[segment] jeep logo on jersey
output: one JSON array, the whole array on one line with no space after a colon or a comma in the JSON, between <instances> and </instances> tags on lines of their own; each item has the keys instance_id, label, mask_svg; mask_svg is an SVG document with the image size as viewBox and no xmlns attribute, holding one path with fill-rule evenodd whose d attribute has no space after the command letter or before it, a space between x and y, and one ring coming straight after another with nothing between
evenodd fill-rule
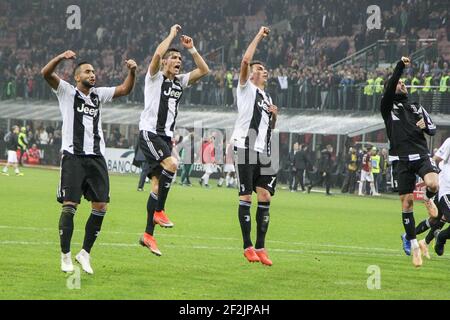
<instances>
[{"instance_id":1,"label":"jeep logo on jersey","mask_svg":"<svg viewBox=\"0 0 450 320\"><path fill-rule=\"evenodd\" d=\"M264 102L266 101L259 101L257 104L259 107L266 111L268 111L268 105Z\"/></svg>"},{"instance_id":2,"label":"jeep logo on jersey","mask_svg":"<svg viewBox=\"0 0 450 320\"><path fill-rule=\"evenodd\" d=\"M99 110L100 109L89 106L84 105L86 104L81 104L76 110L79 112L89 116L91 116L95 118L98 114Z\"/></svg>"},{"instance_id":3,"label":"jeep logo on jersey","mask_svg":"<svg viewBox=\"0 0 450 320\"><path fill-rule=\"evenodd\" d=\"M163 92L165 96L170 97L168 98L172 98L179 99L181 97L182 93L182 91L177 91L170 87L168 90Z\"/></svg>"}]
</instances>

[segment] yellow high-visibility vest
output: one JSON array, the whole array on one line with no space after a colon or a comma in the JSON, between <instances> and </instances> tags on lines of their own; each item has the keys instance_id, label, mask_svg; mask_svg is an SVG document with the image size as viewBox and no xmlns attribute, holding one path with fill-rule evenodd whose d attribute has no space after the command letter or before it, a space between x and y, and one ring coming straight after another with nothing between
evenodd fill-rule
<instances>
[{"instance_id":1,"label":"yellow high-visibility vest","mask_svg":"<svg viewBox=\"0 0 450 320\"><path fill-rule=\"evenodd\" d=\"M383 91L383 78L379 77L378 76L375 80L375 92L378 93L382 93Z\"/></svg>"},{"instance_id":2,"label":"yellow high-visibility vest","mask_svg":"<svg viewBox=\"0 0 450 320\"><path fill-rule=\"evenodd\" d=\"M418 91L417 86L420 85L420 80L416 77L414 77L411 82L411 88L410 93L412 94L417 92Z\"/></svg>"},{"instance_id":3,"label":"yellow high-visibility vest","mask_svg":"<svg viewBox=\"0 0 450 320\"><path fill-rule=\"evenodd\" d=\"M230 90L233 86L233 74L230 72L226 74L226 79L228 88L230 88Z\"/></svg>"},{"instance_id":4,"label":"yellow high-visibility vest","mask_svg":"<svg viewBox=\"0 0 450 320\"><path fill-rule=\"evenodd\" d=\"M425 78L424 84L424 88L421 90L425 92L430 92L431 88L431 86L432 76L429 76Z\"/></svg>"},{"instance_id":5,"label":"yellow high-visibility vest","mask_svg":"<svg viewBox=\"0 0 450 320\"><path fill-rule=\"evenodd\" d=\"M374 79L367 79L367 84L364 88L364 95L372 96L374 92Z\"/></svg>"},{"instance_id":6,"label":"yellow high-visibility vest","mask_svg":"<svg viewBox=\"0 0 450 320\"><path fill-rule=\"evenodd\" d=\"M440 81L440 87L439 91L442 93L444 93L448 91L446 90L450 91L450 89L447 83L450 78L450 76L446 75L448 76L443 76Z\"/></svg>"},{"instance_id":7,"label":"yellow high-visibility vest","mask_svg":"<svg viewBox=\"0 0 450 320\"><path fill-rule=\"evenodd\" d=\"M372 173L376 174L379 173L380 173L380 155L374 155L376 156L371 156L372 166Z\"/></svg>"}]
</instances>

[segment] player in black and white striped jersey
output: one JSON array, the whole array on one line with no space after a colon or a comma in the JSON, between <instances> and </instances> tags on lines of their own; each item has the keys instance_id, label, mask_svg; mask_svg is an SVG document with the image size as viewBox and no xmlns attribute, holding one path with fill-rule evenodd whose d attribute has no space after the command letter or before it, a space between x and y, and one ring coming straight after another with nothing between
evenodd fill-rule
<instances>
[{"instance_id":1,"label":"player in black and white striped jersey","mask_svg":"<svg viewBox=\"0 0 450 320\"><path fill-rule=\"evenodd\" d=\"M240 77L237 92L238 117L232 139L236 154L236 163L239 185L239 217L244 245L244 256L251 262L260 262L271 267L272 263L265 248L265 238L269 223L269 212L271 199L275 192L277 174L272 168L269 157L271 152L271 131L275 126L278 112L278 108L274 105L270 96L265 90L268 78L268 72L260 61L252 61L259 42L269 35L270 30L263 26L248 48L241 63ZM250 236L251 230L251 220L250 211L253 191L257 193L258 205L256 216L257 226L257 241L254 249Z\"/></svg>"},{"instance_id":2,"label":"player in black and white striped jersey","mask_svg":"<svg viewBox=\"0 0 450 320\"><path fill-rule=\"evenodd\" d=\"M125 62L129 70L128 75L122 84L116 87L109 87L95 88L96 80L95 71L92 65L86 62L80 62L74 70L75 87L60 78L54 71L60 62L67 59L76 59L76 54L69 50L52 59L40 72L51 87L59 100L59 107L63 117L62 140L61 180L58 189L58 201L63 205L59 223L59 227L61 247L61 269L65 272L73 272L70 245L74 228L73 221L74 215L83 195L87 200L92 202L92 212L87 222L83 248L76 257L85 272L92 274L93 270L90 264L90 251L100 231L109 200L109 179L106 163L104 158L105 148L105 143L102 130L101 116L102 106L115 98L127 95L131 92L135 82L136 64L132 59Z\"/></svg>"},{"instance_id":3,"label":"player in black and white striped jersey","mask_svg":"<svg viewBox=\"0 0 450 320\"><path fill-rule=\"evenodd\" d=\"M152 58L145 80L144 98L145 102L145 108L141 115L140 124L140 146L150 166L150 172L149 177L152 181L152 190L147 203L147 225L144 233L140 240L140 244L146 247L154 254L160 256L161 254L153 237L155 224L169 228L174 226L165 213L165 204L171 185L174 176L178 167L178 162L172 155L172 144L171 139L174 133L179 105L184 89L193 84L209 73L209 68L194 46L192 38L182 35L180 40L183 47L189 50L196 65L196 69L186 74L180 74L182 63L182 56L180 51L169 47L181 29L181 25L173 25L171 29L169 35L157 48Z\"/></svg>"}]
</instances>

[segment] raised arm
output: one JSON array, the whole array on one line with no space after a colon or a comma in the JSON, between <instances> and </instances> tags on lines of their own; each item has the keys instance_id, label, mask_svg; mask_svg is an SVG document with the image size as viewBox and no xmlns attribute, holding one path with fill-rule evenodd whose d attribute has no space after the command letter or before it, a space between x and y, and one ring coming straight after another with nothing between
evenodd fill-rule
<instances>
[{"instance_id":1,"label":"raised arm","mask_svg":"<svg viewBox=\"0 0 450 320\"><path fill-rule=\"evenodd\" d=\"M132 90L134 86L136 77L136 73L137 65L135 61L133 60L127 60L125 62L127 66L128 70L128 74L126 78L122 84L116 87L113 98L115 98L125 96L129 94Z\"/></svg>"},{"instance_id":2,"label":"raised arm","mask_svg":"<svg viewBox=\"0 0 450 320\"><path fill-rule=\"evenodd\" d=\"M389 111L392 107L393 101L395 94L397 85L403 73L405 67L410 65L410 59L406 57L402 57L400 61L397 64L390 79L388 80L385 91L383 97L381 101L381 113Z\"/></svg>"},{"instance_id":3,"label":"raised arm","mask_svg":"<svg viewBox=\"0 0 450 320\"><path fill-rule=\"evenodd\" d=\"M188 49L192 56L197 67L197 68L190 73L189 81L189 85L191 85L195 83L210 72L210 70L207 64L198 52L194 46L193 40L189 37L184 35L181 38L181 42L184 48Z\"/></svg>"},{"instance_id":4,"label":"raised arm","mask_svg":"<svg viewBox=\"0 0 450 320\"><path fill-rule=\"evenodd\" d=\"M53 89L57 90L58 87L60 82L60 79L54 71L60 62L67 59L74 59L76 58L76 54L72 51L69 50L65 52L52 59L41 71L41 73L44 78L47 82Z\"/></svg>"},{"instance_id":5,"label":"raised arm","mask_svg":"<svg viewBox=\"0 0 450 320\"><path fill-rule=\"evenodd\" d=\"M169 48L172 42L175 38L180 30L181 30L181 26L177 24L177 25L172 26L169 34L167 38L161 42L159 46L157 48L154 55L153 56L150 64L149 69L150 76L153 76L159 71L160 67L160 63L162 58L166 52Z\"/></svg>"},{"instance_id":6,"label":"raised arm","mask_svg":"<svg viewBox=\"0 0 450 320\"><path fill-rule=\"evenodd\" d=\"M251 43L250 44L245 53L241 63L240 74L240 84L243 85L246 83L249 77L250 73L250 64L253 59L255 53L258 45L262 39L268 36L270 32L270 29L266 27L261 27L260 31L258 33Z\"/></svg>"}]
</instances>

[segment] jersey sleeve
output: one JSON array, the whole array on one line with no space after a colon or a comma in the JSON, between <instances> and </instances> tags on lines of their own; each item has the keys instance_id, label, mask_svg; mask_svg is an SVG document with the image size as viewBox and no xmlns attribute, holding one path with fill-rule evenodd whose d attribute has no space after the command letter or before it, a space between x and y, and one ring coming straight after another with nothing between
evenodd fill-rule
<instances>
[{"instance_id":1,"label":"jersey sleeve","mask_svg":"<svg viewBox=\"0 0 450 320\"><path fill-rule=\"evenodd\" d=\"M384 118L388 117L391 111L393 104L393 102L397 85L402 75L405 68L405 65L403 61L399 61L396 66L390 79L388 80L384 94L381 100L380 110Z\"/></svg>"},{"instance_id":2,"label":"jersey sleeve","mask_svg":"<svg viewBox=\"0 0 450 320\"><path fill-rule=\"evenodd\" d=\"M237 102L238 111L243 112L250 112L253 107L254 101L256 94L256 86L255 88L249 79L244 85L238 84L237 91L237 96L238 104Z\"/></svg>"},{"instance_id":3,"label":"jersey sleeve","mask_svg":"<svg viewBox=\"0 0 450 320\"><path fill-rule=\"evenodd\" d=\"M188 74L181 74L176 76L180 82L182 87L185 88L189 87L189 82L191 73L186 73Z\"/></svg>"},{"instance_id":4,"label":"jersey sleeve","mask_svg":"<svg viewBox=\"0 0 450 320\"><path fill-rule=\"evenodd\" d=\"M246 83L242 85L240 79L238 81L238 90L239 88L243 89L248 88L250 83L250 79L246 79L248 80L245 82Z\"/></svg>"},{"instance_id":5,"label":"jersey sleeve","mask_svg":"<svg viewBox=\"0 0 450 320\"><path fill-rule=\"evenodd\" d=\"M450 139L449 137L439 149L436 153L436 156L440 158L445 162L448 162L450 155Z\"/></svg>"},{"instance_id":6,"label":"jersey sleeve","mask_svg":"<svg viewBox=\"0 0 450 320\"><path fill-rule=\"evenodd\" d=\"M52 89L52 90L58 98L60 111L63 113L68 109L73 107L73 102L72 104L70 103L72 95L74 94L75 89L72 85L65 81L61 79L60 80L57 90Z\"/></svg>"},{"instance_id":7,"label":"jersey sleeve","mask_svg":"<svg viewBox=\"0 0 450 320\"><path fill-rule=\"evenodd\" d=\"M158 71L155 75L151 76L149 71L147 71L145 79L145 82L146 86L148 85L152 86L151 85L157 82L157 80L163 77L163 75L161 71Z\"/></svg>"},{"instance_id":8,"label":"jersey sleeve","mask_svg":"<svg viewBox=\"0 0 450 320\"><path fill-rule=\"evenodd\" d=\"M117 87L99 87L101 88L96 88L96 92L98 95L101 102L102 104L107 103L112 101L116 88Z\"/></svg>"},{"instance_id":9,"label":"jersey sleeve","mask_svg":"<svg viewBox=\"0 0 450 320\"><path fill-rule=\"evenodd\" d=\"M53 93L59 98L57 99L61 99L70 94L70 92L73 88L74 87L67 82L61 79L60 78L59 84L57 89L52 89Z\"/></svg>"}]
</instances>

